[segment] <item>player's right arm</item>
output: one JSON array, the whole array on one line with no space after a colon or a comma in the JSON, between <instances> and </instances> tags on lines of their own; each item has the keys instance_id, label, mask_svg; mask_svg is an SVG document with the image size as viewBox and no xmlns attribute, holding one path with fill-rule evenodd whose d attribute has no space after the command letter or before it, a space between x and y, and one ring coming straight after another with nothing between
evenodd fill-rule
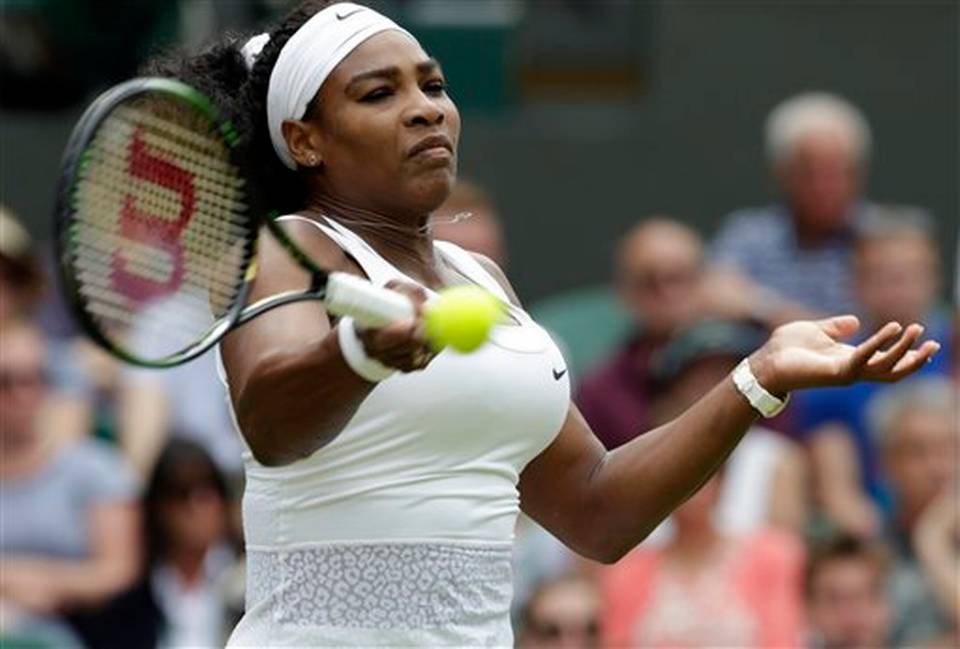
<instances>
[{"instance_id":1,"label":"player's right arm","mask_svg":"<svg viewBox=\"0 0 960 649\"><path fill-rule=\"evenodd\" d=\"M280 466L306 457L333 439L350 419L374 385L354 373L344 360L329 316L320 301L307 301L287 305L264 314L228 334L220 345L233 405L241 431L255 458L264 465ZM285 291L302 291L310 286L310 276L273 237L263 232L260 238L258 256L259 272L249 298L250 302ZM284 223L287 234L321 267L362 276L362 271L337 245L309 222ZM415 333L415 320L402 323L395 323L377 331L375 340L365 337L368 355L390 363L376 350L411 343Z\"/></svg>"}]
</instances>

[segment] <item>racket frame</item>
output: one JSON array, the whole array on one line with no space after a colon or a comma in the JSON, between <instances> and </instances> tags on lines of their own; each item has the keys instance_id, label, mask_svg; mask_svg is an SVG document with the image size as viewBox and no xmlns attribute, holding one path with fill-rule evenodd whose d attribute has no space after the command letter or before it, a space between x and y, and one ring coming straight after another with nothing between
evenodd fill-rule
<instances>
[{"instance_id":1,"label":"racket frame","mask_svg":"<svg viewBox=\"0 0 960 649\"><path fill-rule=\"evenodd\" d=\"M157 77L144 77L127 81L108 90L95 100L83 114L70 137L63 158L55 208L55 243L62 292L85 333L105 350L124 361L141 367L162 369L186 363L208 351L229 331L274 308L296 302L321 300L331 315L351 315L363 326L375 327L415 315L412 302L400 293L375 286L368 281L340 272L331 273L317 266L310 258L285 232L279 223L280 213L263 208L250 187L251 225L243 242L245 263L234 300L230 307L199 340L162 359L145 359L129 352L109 339L86 308L86 302L74 273L71 254L71 225L74 220L73 198L84 156L102 121L117 105L138 94L153 92L169 94L195 108L216 125L228 147L231 162L243 171L247 166L239 150L240 138L232 123L223 117L205 95L186 84L176 80ZM299 265L310 274L310 286L306 291L294 290L272 295L248 305L247 301L258 271L257 252L259 235L263 225Z\"/></svg>"},{"instance_id":2,"label":"racket frame","mask_svg":"<svg viewBox=\"0 0 960 649\"><path fill-rule=\"evenodd\" d=\"M84 112L70 136L62 160L54 213L54 242L61 292L83 331L93 340L111 354L132 365L149 368L167 368L185 363L205 353L230 329L239 317L249 295L256 270L256 246L259 227L251 227L243 244L246 262L243 271L243 279L238 285L235 299L228 310L199 340L160 360L142 358L117 345L106 336L86 307L86 299L80 291L80 284L73 271L71 233L75 210L73 201L79 176L85 162L84 156L104 119L120 104L137 95L152 92L170 95L196 109L216 125L229 151L231 164L242 165L238 151L239 137L232 123L223 118L207 97L187 84L171 79L156 77L141 77L118 84L100 95Z\"/></svg>"}]
</instances>

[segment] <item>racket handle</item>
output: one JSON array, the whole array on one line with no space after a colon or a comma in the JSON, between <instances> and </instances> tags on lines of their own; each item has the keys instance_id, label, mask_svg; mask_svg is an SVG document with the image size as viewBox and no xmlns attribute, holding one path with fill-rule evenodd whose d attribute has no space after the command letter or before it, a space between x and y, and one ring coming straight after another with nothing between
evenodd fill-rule
<instances>
[{"instance_id":1,"label":"racket handle","mask_svg":"<svg viewBox=\"0 0 960 649\"><path fill-rule=\"evenodd\" d=\"M367 280L347 273L337 272L330 274L327 281L325 303L328 312L338 316L351 316L360 326L372 328L382 327L394 321L412 318L415 312L412 302L405 296L395 291L375 286Z\"/></svg>"}]
</instances>

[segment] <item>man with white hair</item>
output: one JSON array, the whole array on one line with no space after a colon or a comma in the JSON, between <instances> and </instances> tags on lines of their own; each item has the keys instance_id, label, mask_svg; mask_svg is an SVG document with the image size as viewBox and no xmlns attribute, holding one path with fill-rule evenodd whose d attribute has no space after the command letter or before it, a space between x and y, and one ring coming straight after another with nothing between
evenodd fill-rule
<instances>
[{"instance_id":1,"label":"man with white hair","mask_svg":"<svg viewBox=\"0 0 960 649\"><path fill-rule=\"evenodd\" d=\"M719 267L711 284L712 299L739 308L740 314L775 323L793 317L824 313L849 313L855 308L851 288L850 257L853 226L868 206L859 199L871 146L870 126L858 109L840 97L819 91L792 96L773 109L766 122L766 149L783 203L760 208L738 210L729 216L714 242L713 257Z\"/></svg>"}]
</instances>

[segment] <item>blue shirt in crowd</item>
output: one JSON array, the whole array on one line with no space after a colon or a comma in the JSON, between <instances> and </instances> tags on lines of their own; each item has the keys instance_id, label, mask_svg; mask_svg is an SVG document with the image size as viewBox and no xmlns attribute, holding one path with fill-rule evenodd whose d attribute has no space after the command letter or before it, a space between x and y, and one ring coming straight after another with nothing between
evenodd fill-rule
<instances>
[{"instance_id":1,"label":"blue shirt in crowd","mask_svg":"<svg viewBox=\"0 0 960 649\"><path fill-rule=\"evenodd\" d=\"M31 475L0 481L0 555L24 555L60 558L87 558L90 554L90 514L100 504L133 502L137 496L135 477L115 449L99 441L85 439L69 443L58 450Z\"/></svg>"},{"instance_id":2,"label":"blue shirt in crowd","mask_svg":"<svg viewBox=\"0 0 960 649\"><path fill-rule=\"evenodd\" d=\"M850 386L812 389L798 392L794 395L793 404L797 428L804 439L809 439L816 429L827 424L840 424L849 431L859 462L862 479L862 486L886 515L892 514L893 504L882 477L876 443L867 419L868 404L884 390L889 388L887 384L860 382ZM916 376L944 376L950 374L953 351L949 318L945 312L936 312L924 321L926 328L924 338L934 339L942 344L941 350L917 372Z\"/></svg>"}]
</instances>

